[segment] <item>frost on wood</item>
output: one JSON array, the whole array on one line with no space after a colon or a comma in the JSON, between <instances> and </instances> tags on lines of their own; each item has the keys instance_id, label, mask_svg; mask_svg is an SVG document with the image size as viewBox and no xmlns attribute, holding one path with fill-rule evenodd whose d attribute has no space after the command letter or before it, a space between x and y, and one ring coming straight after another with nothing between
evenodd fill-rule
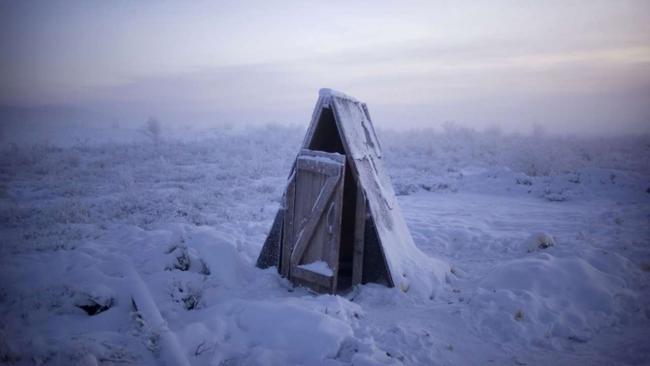
<instances>
[{"instance_id":1,"label":"frost on wood","mask_svg":"<svg viewBox=\"0 0 650 366\"><path fill-rule=\"evenodd\" d=\"M450 268L447 264L424 254L415 245L398 206L391 181L386 171L381 147L365 104L345 94L329 89L321 89L303 147L290 176L289 182L293 181L297 169L307 161L326 163L334 158L345 157L345 190L355 192L355 197L362 197L363 209L362 216L354 212L355 208L350 202L356 199L343 200L344 215L355 217L354 256L364 254L362 261L353 259L353 281L385 283L399 288L403 291L417 294L427 298L432 297L441 286ZM293 222L293 202L303 197L294 198L295 188L289 183L282 205L285 211L284 232L288 235L278 237L276 228L279 224L277 217L258 259L258 266L264 268L269 266L269 259L274 259L275 247L281 246L286 251L292 250L294 240L291 233L297 232L299 240L303 235L302 228L293 229L304 222ZM327 243L331 246L353 245L349 237L346 242ZM338 264L333 262L334 284L337 280ZM336 234L337 225L328 225L329 234ZM287 259L277 263L278 268L289 266ZM284 268L279 271L285 276L290 277L290 269ZM351 184L358 188L349 188ZM372 227L370 231L363 227Z\"/></svg>"}]
</instances>

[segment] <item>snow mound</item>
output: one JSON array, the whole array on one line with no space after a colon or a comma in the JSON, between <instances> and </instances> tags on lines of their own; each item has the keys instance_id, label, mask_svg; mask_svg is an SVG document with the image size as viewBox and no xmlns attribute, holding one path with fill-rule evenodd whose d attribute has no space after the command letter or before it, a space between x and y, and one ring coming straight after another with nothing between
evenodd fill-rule
<instances>
[{"instance_id":1,"label":"snow mound","mask_svg":"<svg viewBox=\"0 0 650 366\"><path fill-rule=\"evenodd\" d=\"M255 275L254 270L251 263L246 260L239 251L235 242L227 238L213 228L205 227L201 227L193 233L188 243L197 251L210 270L212 278L220 284L218 285L233 288L239 288L246 285Z\"/></svg>"},{"instance_id":2,"label":"snow mound","mask_svg":"<svg viewBox=\"0 0 650 366\"><path fill-rule=\"evenodd\" d=\"M532 252L536 250L542 249L546 249L550 247L555 245L555 241L553 237L546 233L541 232L539 233L535 233L530 236L525 242L525 246L528 252Z\"/></svg>"},{"instance_id":3,"label":"snow mound","mask_svg":"<svg viewBox=\"0 0 650 366\"><path fill-rule=\"evenodd\" d=\"M83 310L89 315L91 316L107 310L114 305L115 297L114 291L108 287L102 284L100 284L95 286L85 289L75 294L74 305Z\"/></svg>"},{"instance_id":4,"label":"snow mound","mask_svg":"<svg viewBox=\"0 0 650 366\"><path fill-rule=\"evenodd\" d=\"M238 325L243 333L246 333L248 340L258 345L252 353L260 355L274 353L276 358L280 358L283 364L291 364L302 363L311 364L321 362L329 357L334 357L344 339L352 336L352 330L346 322L315 310L309 309L300 304L283 304L264 302L246 304L236 318ZM308 323L311 327L305 327Z\"/></svg>"},{"instance_id":5,"label":"snow mound","mask_svg":"<svg viewBox=\"0 0 650 366\"><path fill-rule=\"evenodd\" d=\"M312 365L340 365L338 359L345 357L346 349L350 343L359 342L354 338L353 327L356 322L356 318L362 314L360 306L335 296L323 295L318 297L306 296L295 298L278 298L267 300L236 300L214 310L207 321L204 317L200 322L188 324L178 333L188 349L197 349L198 361L213 364L286 365L299 364Z\"/></svg>"},{"instance_id":6,"label":"snow mound","mask_svg":"<svg viewBox=\"0 0 650 366\"><path fill-rule=\"evenodd\" d=\"M536 257L513 260L500 265L481 282L476 294L471 300L470 306L474 311L479 330L505 342L510 341L518 337L532 345L556 347L567 341L583 343L588 341L594 333L605 327L619 325L627 321L626 311L635 304L636 296L621 277L603 272L581 258L560 258L544 253Z\"/></svg>"}]
</instances>

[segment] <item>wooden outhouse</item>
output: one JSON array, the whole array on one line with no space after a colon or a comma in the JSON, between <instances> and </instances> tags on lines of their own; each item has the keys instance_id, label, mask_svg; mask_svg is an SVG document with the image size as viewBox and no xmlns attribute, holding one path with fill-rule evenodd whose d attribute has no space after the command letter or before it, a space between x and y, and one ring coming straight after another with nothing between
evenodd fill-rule
<instances>
[{"instance_id":1,"label":"wooden outhouse","mask_svg":"<svg viewBox=\"0 0 650 366\"><path fill-rule=\"evenodd\" d=\"M385 170L381 148L365 104L345 94L328 89L321 89L309 128L289 177L280 208L257 261L257 267L264 268L275 266L280 274L296 284L306 286L316 291L332 293L344 291L357 284L372 282L393 286L407 286L409 269L422 254L415 246L396 201L391 182Z\"/></svg>"}]
</instances>

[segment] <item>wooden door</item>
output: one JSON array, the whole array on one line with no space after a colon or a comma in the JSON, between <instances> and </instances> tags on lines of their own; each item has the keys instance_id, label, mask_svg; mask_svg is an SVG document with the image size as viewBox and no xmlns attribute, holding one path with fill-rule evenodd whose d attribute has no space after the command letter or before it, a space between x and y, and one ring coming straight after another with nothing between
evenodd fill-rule
<instances>
[{"instance_id":1,"label":"wooden door","mask_svg":"<svg viewBox=\"0 0 650 366\"><path fill-rule=\"evenodd\" d=\"M294 173L287 190L281 267L283 274L295 283L307 286L319 292L336 292L340 242L344 176L345 170L345 155L303 149L297 159Z\"/></svg>"}]
</instances>

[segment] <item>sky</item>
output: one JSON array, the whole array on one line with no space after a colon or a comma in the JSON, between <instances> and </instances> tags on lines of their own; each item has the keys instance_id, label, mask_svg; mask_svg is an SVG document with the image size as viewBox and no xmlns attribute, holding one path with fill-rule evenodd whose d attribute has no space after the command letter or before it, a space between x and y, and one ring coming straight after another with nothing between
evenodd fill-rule
<instances>
[{"instance_id":1,"label":"sky","mask_svg":"<svg viewBox=\"0 0 650 366\"><path fill-rule=\"evenodd\" d=\"M88 119L140 124L149 116L177 123L308 123L320 87L335 88L366 102L376 125L383 129L435 127L451 122L479 129L498 127L505 131L527 131L536 126L555 133L613 134L650 132L650 1L397 1L208 1L0 1L0 117L19 111L40 111L44 120L64 111L83 111Z\"/></svg>"}]
</instances>

